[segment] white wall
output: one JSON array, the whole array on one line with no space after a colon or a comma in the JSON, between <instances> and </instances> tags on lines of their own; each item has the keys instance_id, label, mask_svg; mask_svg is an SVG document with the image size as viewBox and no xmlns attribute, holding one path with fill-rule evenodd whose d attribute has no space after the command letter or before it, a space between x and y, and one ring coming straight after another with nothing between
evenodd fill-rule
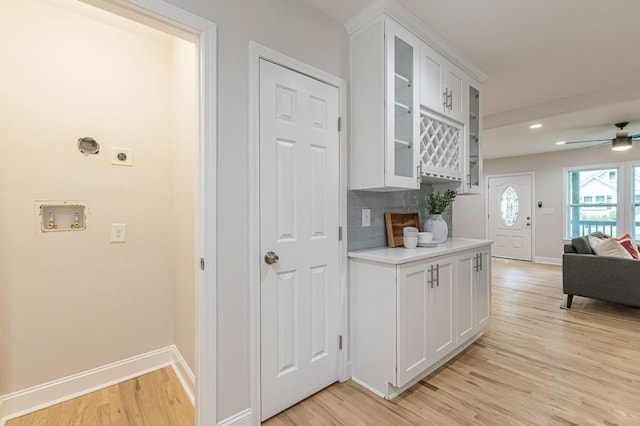
<instances>
[{"instance_id":1,"label":"white wall","mask_svg":"<svg viewBox=\"0 0 640 426\"><path fill-rule=\"evenodd\" d=\"M189 310L188 302L178 307L175 280L192 281L192 275L183 272L178 251L186 242L176 241L178 233L191 240L194 234L175 225L174 201L179 201L187 215L193 215L192 193L173 185L174 179L185 178L184 185L191 188L193 180L187 172L195 141L188 145L189 132L179 131L181 125L172 126L172 66L175 56L170 39L138 26L134 32L89 19L46 2L25 0L0 3L0 48L3 58L0 70L0 153L4 161L0 169L0 390L1 395L172 344L188 325L175 326L176 312ZM88 200L90 212L86 231L43 233L35 229L34 200ZM110 155L112 146L132 148L134 167L111 166ZM83 136L93 136L101 145L100 155L84 156L77 150L76 140ZM127 241L123 244L110 244L110 223L127 223ZM172 134L184 134L185 154L173 146ZM193 337L185 334L182 345L192 361L188 340ZM180 167L172 167L178 152Z\"/></svg>"},{"instance_id":2,"label":"white wall","mask_svg":"<svg viewBox=\"0 0 640 426\"><path fill-rule=\"evenodd\" d=\"M196 258L194 250L195 227L194 223L197 173L196 144L198 137L196 50L195 44L175 38L172 43L172 64L171 87L172 126L170 150L172 166L171 186L172 190L171 204L173 232L173 251L175 295L175 343L191 370L195 372L195 279Z\"/></svg>"},{"instance_id":3,"label":"white wall","mask_svg":"<svg viewBox=\"0 0 640 426\"><path fill-rule=\"evenodd\" d=\"M248 246L248 158L248 104L249 40L254 41L346 79L348 75L348 38L343 26L300 0L246 0L224 1L196 0L168 0L173 4L218 24L218 259L218 417L223 419L250 407L249 309Z\"/></svg>"},{"instance_id":4,"label":"white wall","mask_svg":"<svg viewBox=\"0 0 640 426\"><path fill-rule=\"evenodd\" d=\"M607 145L599 148L590 148L567 150L543 154L488 160L484 161L484 176L526 172L535 172L534 193L534 236L535 242L534 251L536 258L550 258L560 260L563 248L563 211L564 207L563 192L563 168L630 161L640 159L640 146L635 146L632 150L624 152L614 152ZM454 230L457 231L463 222L467 228L482 229L484 234L486 217L484 196L464 203L458 203L463 197L456 199L454 207ZM537 201L542 201L544 209L553 209L553 214L547 215L541 215L537 206Z\"/></svg>"}]
</instances>

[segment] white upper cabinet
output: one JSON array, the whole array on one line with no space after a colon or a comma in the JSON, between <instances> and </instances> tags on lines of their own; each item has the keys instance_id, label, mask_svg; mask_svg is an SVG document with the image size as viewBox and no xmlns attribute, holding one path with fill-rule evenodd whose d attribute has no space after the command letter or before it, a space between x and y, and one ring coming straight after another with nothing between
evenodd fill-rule
<instances>
[{"instance_id":1,"label":"white upper cabinet","mask_svg":"<svg viewBox=\"0 0 640 426\"><path fill-rule=\"evenodd\" d=\"M451 62L425 42L420 42L420 82L421 86L420 97L420 103L425 107L461 123L465 123L465 111L464 92L467 76L460 68Z\"/></svg>"},{"instance_id":2,"label":"white upper cabinet","mask_svg":"<svg viewBox=\"0 0 640 426\"><path fill-rule=\"evenodd\" d=\"M487 78L485 74L453 49L396 0L376 0L344 24L350 34L351 60L351 116L349 188L359 190L395 190L418 189L421 182L446 183L459 182L459 193L478 193L481 189L480 121L481 115L479 99L481 90L480 82Z\"/></svg>"},{"instance_id":3,"label":"white upper cabinet","mask_svg":"<svg viewBox=\"0 0 640 426\"><path fill-rule=\"evenodd\" d=\"M419 41L416 36L392 20L383 17L351 37L351 154L350 189L388 190L393 189L419 189L419 93L418 89L419 61Z\"/></svg>"}]
</instances>

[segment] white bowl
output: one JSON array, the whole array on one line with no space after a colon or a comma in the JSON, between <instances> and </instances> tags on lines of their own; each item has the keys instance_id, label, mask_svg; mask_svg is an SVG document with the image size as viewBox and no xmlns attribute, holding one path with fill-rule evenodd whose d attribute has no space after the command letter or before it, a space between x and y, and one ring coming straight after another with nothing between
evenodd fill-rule
<instances>
[{"instance_id":1,"label":"white bowl","mask_svg":"<svg viewBox=\"0 0 640 426\"><path fill-rule=\"evenodd\" d=\"M409 248L412 249L417 247L418 240L417 236L413 237L409 236L405 236L403 239L404 245L405 248Z\"/></svg>"},{"instance_id":2,"label":"white bowl","mask_svg":"<svg viewBox=\"0 0 640 426\"><path fill-rule=\"evenodd\" d=\"M419 232L418 235L418 242L422 244L426 243L430 243L433 242L433 233L431 232Z\"/></svg>"}]
</instances>

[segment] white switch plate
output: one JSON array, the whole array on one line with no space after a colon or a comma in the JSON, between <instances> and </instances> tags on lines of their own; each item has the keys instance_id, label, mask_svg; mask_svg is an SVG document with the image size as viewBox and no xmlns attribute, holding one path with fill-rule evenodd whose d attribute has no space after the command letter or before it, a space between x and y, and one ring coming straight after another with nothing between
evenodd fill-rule
<instances>
[{"instance_id":1,"label":"white switch plate","mask_svg":"<svg viewBox=\"0 0 640 426\"><path fill-rule=\"evenodd\" d=\"M371 213L370 209L362 209L362 227L370 227L371 225Z\"/></svg>"},{"instance_id":2,"label":"white switch plate","mask_svg":"<svg viewBox=\"0 0 640 426\"><path fill-rule=\"evenodd\" d=\"M128 166L132 166L132 150L129 148L122 148L112 147L111 156L111 163L114 165Z\"/></svg>"},{"instance_id":3,"label":"white switch plate","mask_svg":"<svg viewBox=\"0 0 640 426\"><path fill-rule=\"evenodd\" d=\"M126 240L126 224L112 224L111 227L111 242L124 243Z\"/></svg>"}]
</instances>

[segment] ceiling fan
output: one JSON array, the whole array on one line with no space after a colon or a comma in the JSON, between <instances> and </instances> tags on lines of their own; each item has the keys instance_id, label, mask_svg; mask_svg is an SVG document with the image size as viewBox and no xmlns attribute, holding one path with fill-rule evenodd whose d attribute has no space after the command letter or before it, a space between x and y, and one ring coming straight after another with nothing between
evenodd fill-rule
<instances>
[{"instance_id":1,"label":"ceiling fan","mask_svg":"<svg viewBox=\"0 0 640 426\"><path fill-rule=\"evenodd\" d=\"M557 142L557 145L599 142L602 142L593 146L595 147L604 145L611 142L611 149L617 151L623 151L631 148L633 141L640 142L640 134L630 135L628 131L624 128L630 123L626 122L614 123L617 129L615 138L576 141L566 142Z\"/></svg>"}]
</instances>

